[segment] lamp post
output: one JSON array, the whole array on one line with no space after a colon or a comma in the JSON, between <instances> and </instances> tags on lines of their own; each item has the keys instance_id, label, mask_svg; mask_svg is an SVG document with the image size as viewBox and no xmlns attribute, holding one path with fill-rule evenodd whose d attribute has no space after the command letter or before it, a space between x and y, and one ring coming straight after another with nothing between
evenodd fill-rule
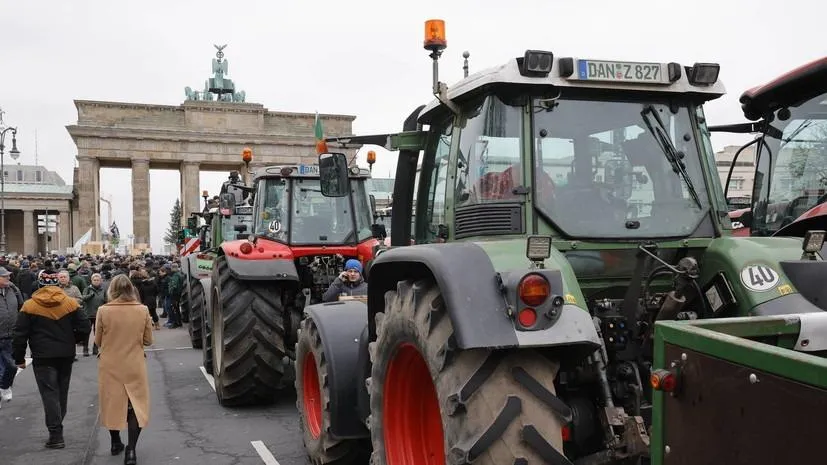
<instances>
[{"instance_id":1,"label":"lamp post","mask_svg":"<svg viewBox=\"0 0 827 465\"><path fill-rule=\"evenodd\" d=\"M5 255L7 251L6 249L5 214L5 170L4 163L5 137L8 132L12 132L12 147L9 153L13 160L17 160L20 154L16 144L16 138L17 128L9 127L0 131L0 255Z\"/></svg>"}]
</instances>

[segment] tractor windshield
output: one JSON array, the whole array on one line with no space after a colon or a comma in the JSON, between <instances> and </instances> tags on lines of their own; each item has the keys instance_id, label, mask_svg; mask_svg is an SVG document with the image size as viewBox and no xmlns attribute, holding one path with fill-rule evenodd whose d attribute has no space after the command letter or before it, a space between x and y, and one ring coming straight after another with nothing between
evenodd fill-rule
<instances>
[{"instance_id":1,"label":"tractor windshield","mask_svg":"<svg viewBox=\"0 0 827 465\"><path fill-rule=\"evenodd\" d=\"M709 209L709 196L703 174L702 162L691 116L694 106L680 100L654 101L563 99L546 100L536 99L533 103L533 144L535 159L534 182L538 209L567 236L597 238L686 237L697 229Z\"/></svg>"},{"instance_id":2,"label":"tractor windshield","mask_svg":"<svg viewBox=\"0 0 827 465\"><path fill-rule=\"evenodd\" d=\"M319 180L310 178L296 178L288 179L271 178L260 181L256 195L256 234L291 244L339 244L354 243L371 237L371 214L368 200L363 182L352 182L352 196L335 198L322 196Z\"/></svg>"},{"instance_id":3,"label":"tractor windshield","mask_svg":"<svg viewBox=\"0 0 827 465\"><path fill-rule=\"evenodd\" d=\"M754 235L771 235L817 205L827 202L827 92L796 107L789 108L791 115L786 119L777 118L770 124L775 130L766 131L765 144L760 144L755 184L755 204L752 230Z\"/></svg>"}]
</instances>

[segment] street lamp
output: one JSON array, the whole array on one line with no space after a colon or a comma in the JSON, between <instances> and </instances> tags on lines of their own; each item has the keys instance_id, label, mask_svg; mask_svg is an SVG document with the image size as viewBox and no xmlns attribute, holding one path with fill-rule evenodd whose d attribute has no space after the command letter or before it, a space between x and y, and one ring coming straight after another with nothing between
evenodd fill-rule
<instances>
[{"instance_id":1,"label":"street lamp","mask_svg":"<svg viewBox=\"0 0 827 465\"><path fill-rule=\"evenodd\" d=\"M11 130L12 136L12 147L9 153L13 160L18 160L20 153L16 144L16 140L17 128L9 127L4 129L0 133L0 255L5 255L7 251L6 248L5 215L5 173L4 160L5 138L7 133Z\"/></svg>"}]
</instances>

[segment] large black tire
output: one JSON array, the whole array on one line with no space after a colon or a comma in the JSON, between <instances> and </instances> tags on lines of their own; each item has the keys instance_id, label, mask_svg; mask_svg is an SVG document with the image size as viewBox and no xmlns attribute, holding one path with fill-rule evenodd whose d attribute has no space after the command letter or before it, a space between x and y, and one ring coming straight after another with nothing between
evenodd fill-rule
<instances>
[{"instance_id":1,"label":"large black tire","mask_svg":"<svg viewBox=\"0 0 827 465\"><path fill-rule=\"evenodd\" d=\"M284 360L286 353L285 347L284 314L280 287L272 281L243 281L233 278L229 272L226 258L222 256L216 259L212 277L213 297L214 302L212 320L213 372L216 392L221 405L228 406L267 404L274 402L285 371Z\"/></svg>"},{"instance_id":2,"label":"large black tire","mask_svg":"<svg viewBox=\"0 0 827 465\"><path fill-rule=\"evenodd\" d=\"M181 320L180 323L188 323L189 321L190 310L189 299L189 294L186 287L182 291L179 300L178 306ZM182 279L187 279L186 277Z\"/></svg>"},{"instance_id":3,"label":"large black tire","mask_svg":"<svg viewBox=\"0 0 827 465\"><path fill-rule=\"evenodd\" d=\"M559 368L558 363L530 349L493 350L483 349L461 350L455 347L452 325L439 290L432 280L415 281L400 281L396 289L385 294L385 311L376 314L377 340L369 345L372 364L371 378L367 380L371 412L369 420L373 450L372 465L394 465L400 463L427 465L434 463L489 465L569 464L563 453L562 428L571 411L556 397L553 382Z\"/></svg>"},{"instance_id":4,"label":"large black tire","mask_svg":"<svg viewBox=\"0 0 827 465\"><path fill-rule=\"evenodd\" d=\"M327 381L329 362L324 355L324 351L318 329L312 318L306 318L301 322L296 345L296 375L295 384L297 395L297 405L305 448L311 465L325 465L332 464L339 465L350 464L358 461L364 463L368 457L369 443L360 439L349 439L339 440L331 438L328 429L330 425L330 387Z\"/></svg>"},{"instance_id":5,"label":"large black tire","mask_svg":"<svg viewBox=\"0 0 827 465\"><path fill-rule=\"evenodd\" d=\"M212 333L210 329L211 322L208 318L209 316L205 309L201 323L202 323L202 358L203 366L208 374L213 374L213 348Z\"/></svg>"},{"instance_id":6,"label":"large black tire","mask_svg":"<svg viewBox=\"0 0 827 465\"><path fill-rule=\"evenodd\" d=\"M200 280L195 279L190 282L188 301L190 310L190 319L188 327L192 348L197 349L202 348L202 321L204 313L204 306L205 302L203 286L201 284Z\"/></svg>"}]
</instances>

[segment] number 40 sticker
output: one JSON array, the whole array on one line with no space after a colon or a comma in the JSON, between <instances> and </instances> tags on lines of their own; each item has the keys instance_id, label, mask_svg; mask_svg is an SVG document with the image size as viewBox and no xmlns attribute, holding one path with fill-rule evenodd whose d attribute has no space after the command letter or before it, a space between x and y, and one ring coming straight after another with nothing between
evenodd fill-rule
<instances>
[{"instance_id":1,"label":"number 40 sticker","mask_svg":"<svg viewBox=\"0 0 827 465\"><path fill-rule=\"evenodd\" d=\"M779 274L769 266L756 264L757 265L749 265L742 269L740 276L742 282L749 290L757 292L763 292L773 289L779 282Z\"/></svg>"}]
</instances>

